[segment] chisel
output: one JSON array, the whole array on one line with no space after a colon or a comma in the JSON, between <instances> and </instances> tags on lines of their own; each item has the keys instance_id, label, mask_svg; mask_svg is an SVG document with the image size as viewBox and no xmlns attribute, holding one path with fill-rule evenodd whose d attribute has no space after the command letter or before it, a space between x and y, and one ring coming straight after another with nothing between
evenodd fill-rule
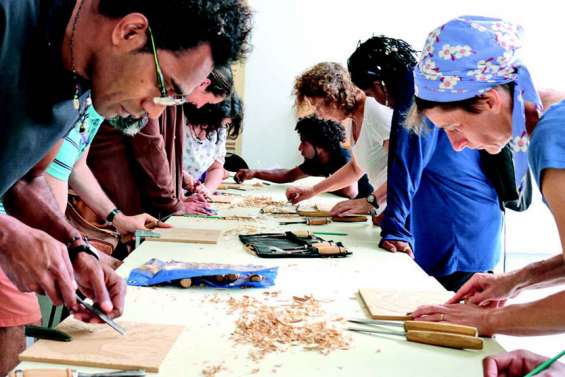
<instances>
[{"instance_id":1,"label":"chisel","mask_svg":"<svg viewBox=\"0 0 565 377\"><path fill-rule=\"evenodd\" d=\"M314 225L324 225L329 224L332 222L331 218L324 217L320 217L312 218L308 217L301 221L295 221L281 222L278 224L283 225L299 224Z\"/></svg>"},{"instance_id":2,"label":"chisel","mask_svg":"<svg viewBox=\"0 0 565 377\"><path fill-rule=\"evenodd\" d=\"M349 331L370 334L378 334L400 336L405 337L407 341L418 343L445 347L457 349L483 349L483 342L482 338L450 333L427 331L412 330L403 332L369 329L353 328L348 328Z\"/></svg>"},{"instance_id":3,"label":"chisel","mask_svg":"<svg viewBox=\"0 0 565 377\"><path fill-rule=\"evenodd\" d=\"M424 321L411 321L397 322L381 320L349 320L349 322L359 324L365 325L388 326L401 327L406 331L410 331L415 330L420 331L441 332L464 335L475 337L478 336L478 329L474 327L449 323L443 323Z\"/></svg>"}]
</instances>

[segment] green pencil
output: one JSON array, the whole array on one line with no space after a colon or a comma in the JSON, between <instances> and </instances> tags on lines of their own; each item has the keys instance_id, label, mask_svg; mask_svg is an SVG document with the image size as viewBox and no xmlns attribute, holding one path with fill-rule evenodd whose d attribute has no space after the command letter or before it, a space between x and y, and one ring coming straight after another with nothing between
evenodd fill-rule
<instances>
[{"instance_id":1,"label":"green pencil","mask_svg":"<svg viewBox=\"0 0 565 377\"><path fill-rule=\"evenodd\" d=\"M313 234L317 235L321 235L338 236L348 236L348 234L347 233L335 232L313 232Z\"/></svg>"},{"instance_id":2,"label":"green pencil","mask_svg":"<svg viewBox=\"0 0 565 377\"><path fill-rule=\"evenodd\" d=\"M225 217L221 216L210 216L206 215L188 214L184 214L183 217L203 218L210 219L222 219Z\"/></svg>"},{"instance_id":3,"label":"green pencil","mask_svg":"<svg viewBox=\"0 0 565 377\"><path fill-rule=\"evenodd\" d=\"M548 368L554 363L560 359L561 357L565 355L565 350L564 350L552 358L547 360L539 365L534 369L524 376L525 377L531 377L536 375Z\"/></svg>"}]
</instances>

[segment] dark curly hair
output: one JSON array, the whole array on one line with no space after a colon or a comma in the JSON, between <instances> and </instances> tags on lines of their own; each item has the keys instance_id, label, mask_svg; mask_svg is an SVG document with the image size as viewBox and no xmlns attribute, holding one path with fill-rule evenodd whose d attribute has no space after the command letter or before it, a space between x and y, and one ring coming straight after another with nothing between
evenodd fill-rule
<instances>
[{"instance_id":1,"label":"dark curly hair","mask_svg":"<svg viewBox=\"0 0 565 377\"><path fill-rule=\"evenodd\" d=\"M210 83L206 89L206 91L211 93L218 97L227 97L232 94L234 83L232 70L230 66L215 67L208 76Z\"/></svg>"},{"instance_id":2,"label":"dark curly hair","mask_svg":"<svg viewBox=\"0 0 565 377\"><path fill-rule=\"evenodd\" d=\"M207 125L206 132L208 138L211 138L214 133L224 126L222 123L224 119L228 118L231 120L227 127L227 133L229 138L236 139L241 132L243 116L243 105L238 95L234 92L222 102L217 104L208 104L203 106L199 109L194 105L186 102L183 106L184 113L187 121L187 125Z\"/></svg>"},{"instance_id":3,"label":"dark curly hair","mask_svg":"<svg viewBox=\"0 0 565 377\"><path fill-rule=\"evenodd\" d=\"M296 106L299 111L307 105L306 98L323 98L327 105L335 105L338 109L342 110L348 115L354 112L357 105L357 96L360 91L352 82L349 74L343 66L338 63L328 62L324 62L316 65L306 71L296 78L293 94L296 96Z\"/></svg>"},{"instance_id":4,"label":"dark curly hair","mask_svg":"<svg viewBox=\"0 0 565 377\"><path fill-rule=\"evenodd\" d=\"M370 89L375 82L384 82L385 86L395 93L404 85L404 78L407 72L411 72L416 64L415 51L408 43L401 39L392 38L380 35L370 38L364 42L359 44L357 48L348 59L348 69L353 82L360 88L364 90Z\"/></svg>"},{"instance_id":5,"label":"dark curly hair","mask_svg":"<svg viewBox=\"0 0 565 377\"><path fill-rule=\"evenodd\" d=\"M309 143L316 147L322 148L331 153L337 151L341 148L341 143L345 142L345 131L343 127L340 123L331 120L321 119L314 116L308 116L298 120L295 129L300 136L301 140Z\"/></svg>"},{"instance_id":6,"label":"dark curly hair","mask_svg":"<svg viewBox=\"0 0 565 377\"><path fill-rule=\"evenodd\" d=\"M251 21L252 13L249 7L241 0L168 0L164 1L146 0L99 0L98 10L101 15L111 18L120 18L134 12L142 13L148 20L157 43L159 49L178 52L194 48L203 43L209 42L212 52L212 57L215 65L223 66L230 64L243 58L249 51L248 39L252 28ZM145 48L149 51L149 42Z\"/></svg>"}]
</instances>

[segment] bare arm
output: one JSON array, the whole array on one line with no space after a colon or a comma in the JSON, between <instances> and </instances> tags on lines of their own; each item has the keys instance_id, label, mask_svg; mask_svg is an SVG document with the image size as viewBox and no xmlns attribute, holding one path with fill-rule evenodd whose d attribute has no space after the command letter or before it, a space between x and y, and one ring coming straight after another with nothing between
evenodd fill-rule
<instances>
[{"instance_id":1,"label":"bare arm","mask_svg":"<svg viewBox=\"0 0 565 377\"><path fill-rule=\"evenodd\" d=\"M216 160L215 160L209 168L208 168L204 185L209 192L214 192L222 182L224 178L224 171L223 164Z\"/></svg>"},{"instance_id":2,"label":"bare arm","mask_svg":"<svg viewBox=\"0 0 565 377\"><path fill-rule=\"evenodd\" d=\"M326 192L331 192L339 190L352 184L357 182L365 173L356 162L354 157L353 159L329 177L313 186L313 190L316 195Z\"/></svg>"},{"instance_id":3,"label":"bare arm","mask_svg":"<svg viewBox=\"0 0 565 377\"><path fill-rule=\"evenodd\" d=\"M69 179L69 185L92 210L102 219L106 218L108 215L115 207L114 203L110 200L101 187L96 178L86 163L86 161L90 147L88 147L73 168L72 172Z\"/></svg>"},{"instance_id":4,"label":"bare arm","mask_svg":"<svg viewBox=\"0 0 565 377\"><path fill-rule=\"evenodd\" d=\"M45 157L9 190L4 197L4 204L8 213L17 218L28 226L43 230L61 242L66 243L72 240L76 237L80 237L80 233L67 222L43 174L48 165L53 161L58 152L62 141L58 142Z\"/></svg>"},{"instance_id":5,"label":"bare arm","mask_svg":"<svg viewBox=\"0 0 565 377\"><path fill-rule=\"evenodd\" d=\"M256 178L276 183L286 183L293 182L299 179L303 178L307 176L299 167L295 167L291 169L283 169L261 170L243 169L239 170L236 176L236 180L242 182L249 179Z\"/></svg>"},{"instance_id":6,"label":"bare arm","mask_svg":"<svg viewBox=\"0 0 565 377\"><path fill-rule=\"evenodd\" d=\"M106 218L111 211L117 206L109 199L86 163L89 147L77 162L74 167L70 177L69 184L85 203L101 218ZM134 233L137 229L153 228L155 226L166 226L153 217L147 214L141 214L133 216L127 216L120 212L114 218L112 222L120 234Z\"/></svg>"}]
</instances>

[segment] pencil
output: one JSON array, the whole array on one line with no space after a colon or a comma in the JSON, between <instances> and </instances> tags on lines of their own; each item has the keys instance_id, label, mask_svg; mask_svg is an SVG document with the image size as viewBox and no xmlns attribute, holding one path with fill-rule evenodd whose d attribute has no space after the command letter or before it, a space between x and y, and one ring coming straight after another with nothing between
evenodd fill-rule
<instances>
[{"instance_id":1,"label":"pencil","mask_svg":"<svg viewBox=\"0 0 565 377\"><path fill-rule=\"evenodd\" d=\"M531 377L537 375L541 372L548 368L554 363L560 359L561 357L565 355L565 349L558 354L552 358L547 360L540 364L534 369L524 376L525 377Z\"/></svg>"}]
</instances>

